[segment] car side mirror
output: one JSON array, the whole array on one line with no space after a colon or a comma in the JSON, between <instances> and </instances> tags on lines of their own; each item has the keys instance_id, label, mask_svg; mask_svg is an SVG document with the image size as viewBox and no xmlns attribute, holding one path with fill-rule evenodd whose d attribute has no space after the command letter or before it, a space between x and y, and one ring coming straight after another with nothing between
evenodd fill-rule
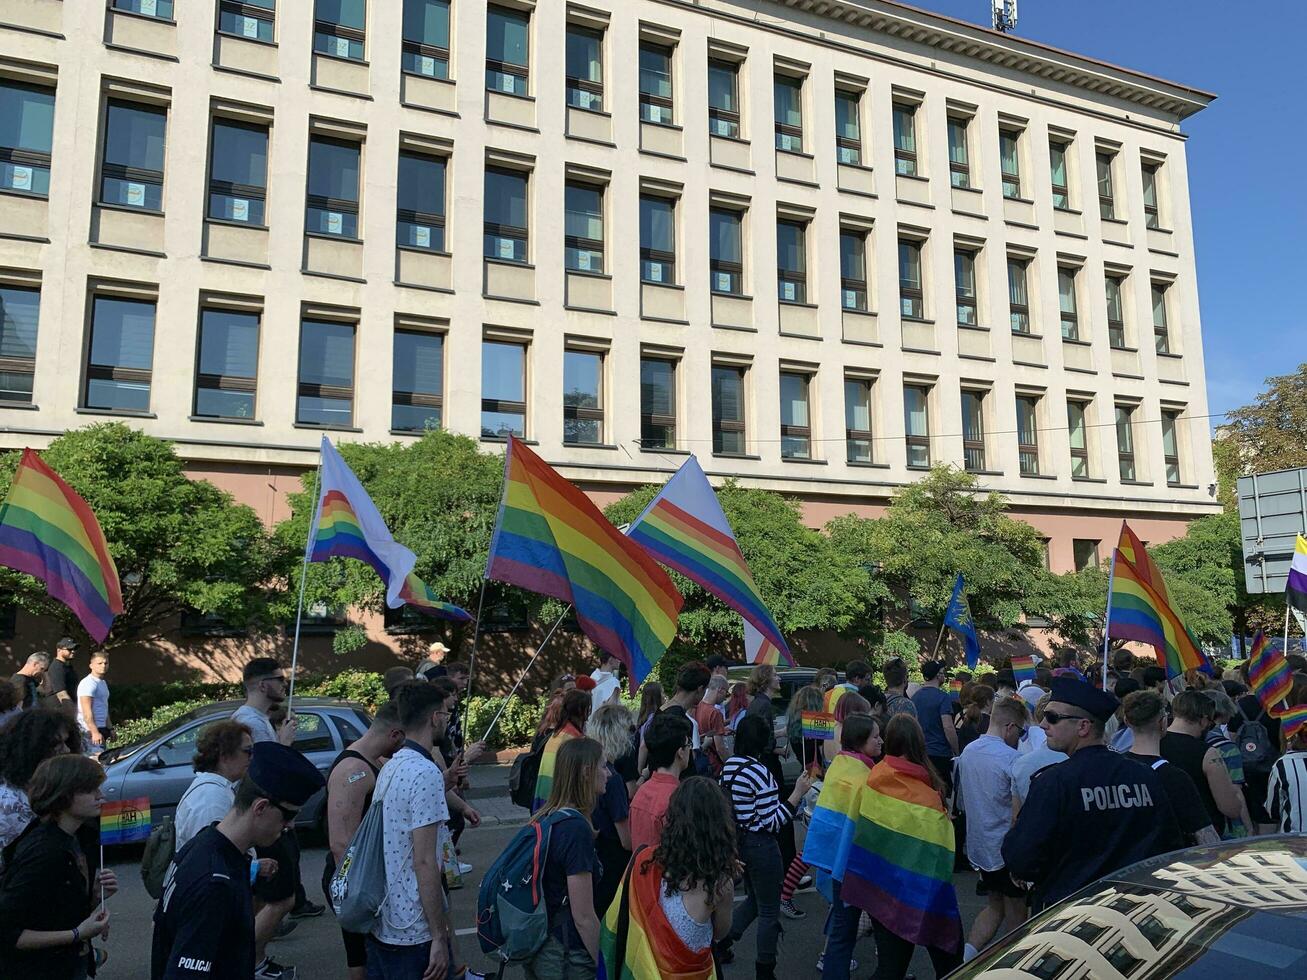
<instances>
[{"instance_id":1,"label":"car side mirror","mask_svg":"<svg viewBox=\"0 0 1307 980\"><path fill-rule=\"evenodd\" d=\"M148 770L163 768L164 764L157 752L150 752L142 761L141 768Z\"/></svg>"}]
</instances>

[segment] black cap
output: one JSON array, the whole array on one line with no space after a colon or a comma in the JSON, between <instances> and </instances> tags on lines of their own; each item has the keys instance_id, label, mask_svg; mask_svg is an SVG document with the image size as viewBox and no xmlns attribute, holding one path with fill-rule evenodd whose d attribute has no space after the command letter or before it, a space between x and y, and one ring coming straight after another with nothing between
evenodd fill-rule
<instances>
[{"instance_id":1,"label":"black cap","mask_svg":"<svg viewBox=\"0 0 1307 980\"><path fill-rule=\"evenodd\" d=\"M79 646L78 642L72 637L65 636L58 641L56 645L56 649L61 649L77 650Z\"/></svg>"},{"instance_id":2,"label":"black cap","mask_svg":"<svg viewBox=\"0 0 1307 980\"><path fill-rule=\"evenodd\" d=\"M1120 702L1116 697L1109 693L1099 690L1088 683L1069 676L1062 676L1053 678L1051 688L1051 701L1078 707L1092 717L1100 721L1105 721L1115 712Z\"/></svg>"},{"instance_id":3,"label":"black cap","mask_svg":"<svg viewBox=\"0 0 1307 980\"><path fill-rule=\"evenodd\" d=\"M943 668L944 664L942 662L933 660L928 660L923 662L921 667L923 679L927 681L933 680L940 672Z\"/></svg>"},{"instance_id":4,"label":"black cap","mask_svg":"<svg viewBox=\"0 0 1307 980\"><path fill-rule=\"evenodd\" d=\"M291 748L272 741L261 741L253 746L248 775L251 780L274 801L297 807L303 806L314 793L325 785L322 775L302 754Z\"/></svg>"}]
</instances>

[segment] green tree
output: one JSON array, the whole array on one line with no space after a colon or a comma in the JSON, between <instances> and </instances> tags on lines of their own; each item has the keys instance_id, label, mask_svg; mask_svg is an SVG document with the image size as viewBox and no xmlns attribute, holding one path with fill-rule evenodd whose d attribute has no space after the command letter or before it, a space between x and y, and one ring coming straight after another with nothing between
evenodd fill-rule
<instances>
[{"instance_id":1,"label":"green tree","mask_svg":"<svg viewBox=\"0 0 1307 980\"><path fill-rule=\"evenodd\" d=\"M1258 394L1254 403L1227 413L1225 424L1219 427L1213 449L1221 490L1221 498L1228 510L1238 507L1235 497L1237 477L1253 473L1307 467L1307 363L1303 363L1292 373L1266 379L1266 388Z\"/></svg>"},{"instance_id":2,"label":"green tree","mask_svg":"<svg viewBox=\"0 0 1307 980\"><path fill-rule=\"evenodd\" d=\"M261 624L268 597L265 590L275 563L275 552L256 513L207 481L189 479L171 444L118 423L102 423L65 433L40 455L91 506L104 532L121 581L124 605L106 641L106 647L157 637L187 607L234 622ZM58 620L67 631L85 635L70 609L46 596L44 584L27 575L0 568L0 586L23 610ZM0 459L0 492L7 493L21 455L11 452Z\"/></svg>"}]
</instances>

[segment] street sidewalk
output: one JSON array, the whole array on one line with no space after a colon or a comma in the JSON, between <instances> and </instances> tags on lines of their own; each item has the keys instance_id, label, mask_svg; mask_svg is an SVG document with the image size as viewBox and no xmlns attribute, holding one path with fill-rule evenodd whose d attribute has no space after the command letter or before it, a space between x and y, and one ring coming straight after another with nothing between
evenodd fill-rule
<instances>
[{"instance_id":1,"label":"street sidewalk","mask_svg":"<svg viewBox=\"0 0 1307 980\"><path fill-rule=\"evenodd\" d=\"M481 816L482 821L479 829L520 826L526 822L530 815L525 809L513 803L509 798L508 781L511 768L509 764L475 765L469 768L469 789L465 798Z\"/></svg>"}]
</instances>

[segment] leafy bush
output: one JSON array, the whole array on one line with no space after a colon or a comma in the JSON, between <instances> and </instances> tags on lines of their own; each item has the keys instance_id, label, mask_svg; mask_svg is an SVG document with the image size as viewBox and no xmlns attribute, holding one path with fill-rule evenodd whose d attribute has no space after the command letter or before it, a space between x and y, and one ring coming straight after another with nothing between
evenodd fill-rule
<instances>
[{"instance_id":1,"label":"leafy bush","mask_svg":"<svg viewBox=\"0 0 1307 980\"><path fill-rule=\"evenodd\" d=\"M215 702L243 696L240 683L205 683L173 681L159 684L112 685L112 716L122 729L123 723L147 718L158 708L169 706L179 701L199 700Z\"/></svg>"},{"instance_id":2,"label":"leafy bush","mask_svg":"<svg viewBox=\"0 0 1307 980\"><path fill-rule=\"evenodd\" d=\"M301 696L338 698L355 701L366 705L369 711L375 711L378 705L388 700L381 674L362 670L346 670L326 678L305 680L296 686L296 694Z\"/></svg>"},{"instance_id":3,"label":"leafy bush","mask_svg":"<svg viewBox=\"0 0 1307 980\"><path fill-rule=\"evenodd\" d=\"M181 700L158 706L147 716L115 723L114 738L110 744L114 746L129 744L147 736L192 710L212 703L215 699L202 697Z\"/></svg>"}]
</instances>

